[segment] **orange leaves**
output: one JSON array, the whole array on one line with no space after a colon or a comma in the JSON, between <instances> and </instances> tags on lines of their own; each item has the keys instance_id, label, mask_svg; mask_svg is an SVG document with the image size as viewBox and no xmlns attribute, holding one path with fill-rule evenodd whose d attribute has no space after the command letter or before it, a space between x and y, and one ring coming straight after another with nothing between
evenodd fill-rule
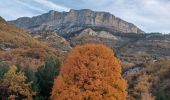
<instances>
[{"instance_id":1,"label":"orange leaves","mask_svg":"<svg viewBox=\"0 0 170 100\"><path fill-rule=\"evenodd\" d=\"M105 99L118 100L125 100L126 98L126 84L125 80L121 77L121 67L120 62L114 55L113 51L105 46L100 44L87 44L87 45L75 47L68 56L61 68L60 74L57 78L54 83L52 94L52 99L57 99L61 100L65 99L78 100L86 99L101 100Z\"/></svg>"}]
</instances>

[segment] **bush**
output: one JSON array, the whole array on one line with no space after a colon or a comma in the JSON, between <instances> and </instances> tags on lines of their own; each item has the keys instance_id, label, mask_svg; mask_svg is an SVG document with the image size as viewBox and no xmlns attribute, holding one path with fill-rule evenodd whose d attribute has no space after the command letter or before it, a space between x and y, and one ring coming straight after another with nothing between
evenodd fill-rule
<instances>
[{"instance_id":1,"label":"bush","mask_svg":"<svg viewBox=\"0 0 170 100\"><path fill-rule=\"evenodd\" d=\"M36 78L35 73L29 66L25 68L24 71L25 75L27 78L26 82L27 81L28 82L32 82L31 86L33 91L38 92L39 90L39 86L37 82L37 76Z\"/></svg>"}]
</instances>

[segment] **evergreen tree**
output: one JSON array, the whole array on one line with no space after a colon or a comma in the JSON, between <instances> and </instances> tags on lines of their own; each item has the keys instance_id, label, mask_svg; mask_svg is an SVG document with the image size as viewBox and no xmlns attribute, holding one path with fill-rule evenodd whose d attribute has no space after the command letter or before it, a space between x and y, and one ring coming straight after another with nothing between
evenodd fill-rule
<instances>
[{"instance_id":1,"label":"evergreen tree","mask_svg":"<svg viewBox=\"0 0 170 100\"><path fill-rule=\"evenodd\" d=\"M45 62L45 65L39 68L37 72L36 71L37 83L39 87L39 94L40 96L44 96L44 98L48 98L50 96L50 92L51 92L55 77L58 75L60 66L60 63L58 59L54 57L48 57Z\"/></svg>"}]
</instances>

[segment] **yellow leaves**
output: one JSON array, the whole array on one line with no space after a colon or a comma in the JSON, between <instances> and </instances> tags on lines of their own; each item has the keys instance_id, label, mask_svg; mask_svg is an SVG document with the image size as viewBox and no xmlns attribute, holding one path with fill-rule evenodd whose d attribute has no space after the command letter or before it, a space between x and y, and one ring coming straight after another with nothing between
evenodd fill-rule
<instances>
[{"instance_id":1,"label":"yellow leaves","mask_svg":"<svg viewBox=\"0 0 170 100\"><path fill-rule=\"evenodd\" d=\"M34 95L34 91L33 93L30 87L31 83L26 83L26 79L27 79L23 72L17 72L17 70L16 66L11 66L9 69L9 71L7 73L6 72L2 81L2 83L0 83L1 87L2 87L6 88L4 89L7 93L8 91L8 93L7 97L12 98L14 98L18 96L19 95L23 96L27 99L32 100L32 96Z\"/></svg>"},{"instance_id":2,"label":"yellow leaves","mask_svg":"<svg viewBox=\"0 0 170 100\"><path fill-rule=\"evenodd\" d=\"M150 85L148 81L149 81L149 76L145 74L141 76L141 78L140 76L138 80L139 82L135 88L137 90L141 92L150 92L148 91L150 86Z\"/></svg>"},{"instance_id":3,"label":"yellow leaves","mask_svg":"<svg viewBox=\"0 0 170 100\"><path fill-rule=\"evenodd\" d=\"M114 55L113 51L105 46L100 44L86 44L88 45L79 46L75 47L72 51L68 56L61 68L60 74L59 75L55 81L54 84L52 92L52 99L58 99L63 100L63 98L67 99L74 100L74 98L81 98L78 100L81 100L85 98L95 100L117 100L126 100L126 94L127 96L126 90L127 84L126 86L126 81L122 78L120 73L121 71L121 67L120 62ZM117 84L117 87L114 87L113 84Z\"/></svg>"}]
</instances>

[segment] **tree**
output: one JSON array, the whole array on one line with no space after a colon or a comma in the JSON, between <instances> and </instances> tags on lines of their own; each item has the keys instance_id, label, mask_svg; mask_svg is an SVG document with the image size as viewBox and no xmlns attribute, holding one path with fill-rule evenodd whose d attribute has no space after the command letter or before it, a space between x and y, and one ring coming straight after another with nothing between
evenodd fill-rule
<instances>
[{"instance_id":1,"label":"tree","mask_svg":"<svg viewBox=\"0 0 170 100\"><path fill-rule=\"evenodd\" d=\"M4 63L0 61L0 79L3 78L4 74L8 71L8 66Z\"/></svg>"},{"instance_id":2,"label":"tree","mask_svg":"<svg viewBox=\"0 0 170 100\"><path fill-rule=\"evenodd\" d=\"M28 66L24 69L25 76L27 77L26 83L27 82L32 82L31 86L33 91L38 92L39 91L39 87L37 83L37 78L34 71Z\"/></svg>"},{"instance_id":3,"label":"tree","mask_svg":"<svg viewBox=\"0 0 170 100\"><path fill-rule=\"evenodd\" d=\"M0 84L0 98L2 99L6 99L4 100L9 99L11 100L16 99L25 99L30 100L34 99L31 97L35 94L34 93L31 88L31 83L26 83L26 81L27 77L25 77L23 72L17 72L17 67L15 66L11 66L8 71L9 72L5 73L1 83Z\"/></svg>"},{"instance_id":4,"label":"tree","mask_svg":"<svg viewBox=\"0 0 170 100\"><path fill-rule=\"evenodd\" d=\"M56 77L57 74L58 76L60 65L59 59L58 59L55 57L48 57L45 62L45 65L39 68L37 72L36 71L36 76L37 80L36 81L37 83L36 84L40 87L38 88L39 92L39 96L43 96L44 98L48 98L50 96L50 92L51 92L55 77Z\"/></svg>"},{"instance_id":5,"label":"tree","mask_svg":"<svg viewBox=\"0 0 170 100\"><path fill-rule=\"evenodd\" d=\"M103 45L99 44L85 44L87 45L79 46L75 47L72 51L68 56L61 68L60 73L56 78L54 84L52 91L51 99L56 100L68 100L66 99L73 100L126 100L127 93L126 90L127 86L126 82L121 76L121 67L120 62L115 56L115 55L112 50Z\"/></svg>"}]
</instances>

